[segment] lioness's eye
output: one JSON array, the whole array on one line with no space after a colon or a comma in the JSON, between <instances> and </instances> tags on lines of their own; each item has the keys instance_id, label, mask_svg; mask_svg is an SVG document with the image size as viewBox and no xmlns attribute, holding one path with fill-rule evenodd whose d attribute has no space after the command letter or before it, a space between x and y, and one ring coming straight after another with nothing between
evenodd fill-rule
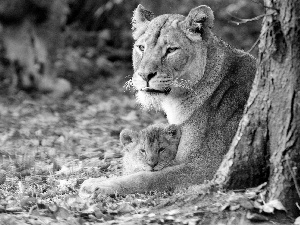
<instances>
[{"instance_id":1,"label":"lioness's eye","mask_svg":"<svg viewBox=\"0 0 300 225\"><path fill-rule=\"evenodd\" d=\"M140 151L143 155L145 153L145 149L140 149Z\"/></svg>"},{"instance_id":2,"label":"lioness's eye","mask_svg":"<svg viewBox=\"0 0 300 225\"><path fill-rule=\"evenodd\" d=\"M167 47L166 54L169 54L179 49L178 47L169 47L168 49Z\"/></svg>"},{"instance_id":3,"label":"lioness's eye","mask_svg":"<svg viewBox=\"0 0 300 225\"><path fill-rule=\"evenodd\" d=\"M144 52L145 47L142 45L137 45L137 46L141 52Z\"/></svg>"}]
</instances>

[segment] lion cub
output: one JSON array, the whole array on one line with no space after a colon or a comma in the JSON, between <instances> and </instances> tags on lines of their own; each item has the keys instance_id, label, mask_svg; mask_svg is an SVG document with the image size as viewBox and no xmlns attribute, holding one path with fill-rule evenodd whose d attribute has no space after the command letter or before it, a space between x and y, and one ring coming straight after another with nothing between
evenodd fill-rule
<instances>
[{"instance_id":1,"label":"lion cub","mask_svg":"<svg viewBox=\"0 0 300 225\"><path fill-rule=\"evenodd\" d=\"M175 125L155 124L157 125L152 125L138 132L126 129L123 130L120 134L120 141L124 148L123 167L123 174L126 175L141 171L156 171L161 170L164 168L175 164L174 158L175 159L181 135L181 132L179 127Z\"/></svg>"}]
</instances>

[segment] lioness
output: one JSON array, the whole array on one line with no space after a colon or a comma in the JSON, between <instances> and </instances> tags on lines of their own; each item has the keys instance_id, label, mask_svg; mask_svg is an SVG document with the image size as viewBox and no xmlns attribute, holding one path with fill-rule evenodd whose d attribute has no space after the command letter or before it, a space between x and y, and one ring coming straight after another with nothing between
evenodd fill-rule
<instances>
[{"instance_id":1,"label":"lioness","mask_svg":"<svg viewBox=\"0 0 300 225\"><path fill-rule=\"evenodd\" d=\"M133 61L134 73L130 83L136 89L138 101L146 108L153 108L157 110L162 110L166 113L169 124L180 124L182 128L182 134L176 158L179 165L172 166L160 171L152 172L144 171L103 181L98 178L86 180L81 187L80 194L89 194L94 192L111 194L117 192L123 194L156 190L162 190L201 183L206 179L211 179L216 171L234 136L243 112L244 107L250 92L256 69L254 57L242 51L232 48L214 35L212 29L214 22L213 11L207 6L200 6L191 10L187 17L171 14L154 17L153 13L139 5L134 12L132 25L135 42L133 52Z\"/></svg>"},{"instance_id":2,"label":"lioness","mask_svg":"<svg viewBox=\"0 0 300 225\"><path fill-rule=\"evenodd\" d=\"M120 134L120 141L124 148L123 165L123 175L127 175L141 171L158 171L175 164L174 158L175 159L180 139L180 127L175 125L156 124L148 127L138 132L132 130L124 129Z\"/></svg>"}]
</instances>

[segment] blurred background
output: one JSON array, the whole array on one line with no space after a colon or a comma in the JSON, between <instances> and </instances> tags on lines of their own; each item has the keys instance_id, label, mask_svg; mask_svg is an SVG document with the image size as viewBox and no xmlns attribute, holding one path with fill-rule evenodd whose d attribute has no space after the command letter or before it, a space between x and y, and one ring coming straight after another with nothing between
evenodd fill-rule
<instances>
[{"instance_id":1,"label":"blurred background","mask_svg":"<svg viewBox=\"0 0 300 225\"><path fill-rule=\"evenodd\" d=\"M22 90L28 93L52 93L57 96L62 96L69 94L71 90L88 88L98 80L116 75L128 80L128 75L132 75L131 66L131 53L133 41L131 35L131 21L132 13L138 4L141 4L158 15L166 13L176 13L186 15L193 7L204 4L210 6L214 12L215 16L214 33L233 46L247 51L256 56L258 51L254 44L258 38L260 31L261 19L245 23L243 19L253 18L263 14L263 5L261 0L150 0L135 0L131 1L119 0L0 0L0 94L14 93Z\"/></svg>"}]
</instances>

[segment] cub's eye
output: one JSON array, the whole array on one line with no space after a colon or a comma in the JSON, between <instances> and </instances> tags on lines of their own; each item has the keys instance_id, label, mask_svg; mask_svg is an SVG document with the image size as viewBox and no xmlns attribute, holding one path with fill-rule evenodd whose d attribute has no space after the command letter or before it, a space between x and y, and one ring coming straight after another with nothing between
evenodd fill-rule
<instances>
[{"instance_id":1,"label":"cub's eye","mask_svg":"<svg viewBox=\"0 0 300 225\"><path fill-rule=\"evenodd\" d=\"M142 52L144 52L145 48L145 46L141 45L137 45L138 49Z\"/></svg>"},{"instance_id":2,"label":"cub's eye","mask_svg":"<svg viewBox=\"0 0 300 225\"><path fill-rule=\"evenodd\" d=\"M143 155L145 153L145 149L140 149L140 151Z\"/></svg>"},{"instance_id":3,"label":"cub's eye","mask_svg":"<svg viewBox=\"0 0 300 225\"><path fill-rule=\"evenodd\" d=\"M165 150L166 149L162 147L160 148L159 148L158 152L161 152Z\"/></svg>"},{"instance_id":4,"label":"cub's eye","mask_svg":"<svg viewBox=\"0 0 300 225\"><path fill-rule=\"evenodd\" d=\"M169 54L179 49L178 47L169 47L168 49L167 47L166 54Z\"/></svg>"}]
</instances>

